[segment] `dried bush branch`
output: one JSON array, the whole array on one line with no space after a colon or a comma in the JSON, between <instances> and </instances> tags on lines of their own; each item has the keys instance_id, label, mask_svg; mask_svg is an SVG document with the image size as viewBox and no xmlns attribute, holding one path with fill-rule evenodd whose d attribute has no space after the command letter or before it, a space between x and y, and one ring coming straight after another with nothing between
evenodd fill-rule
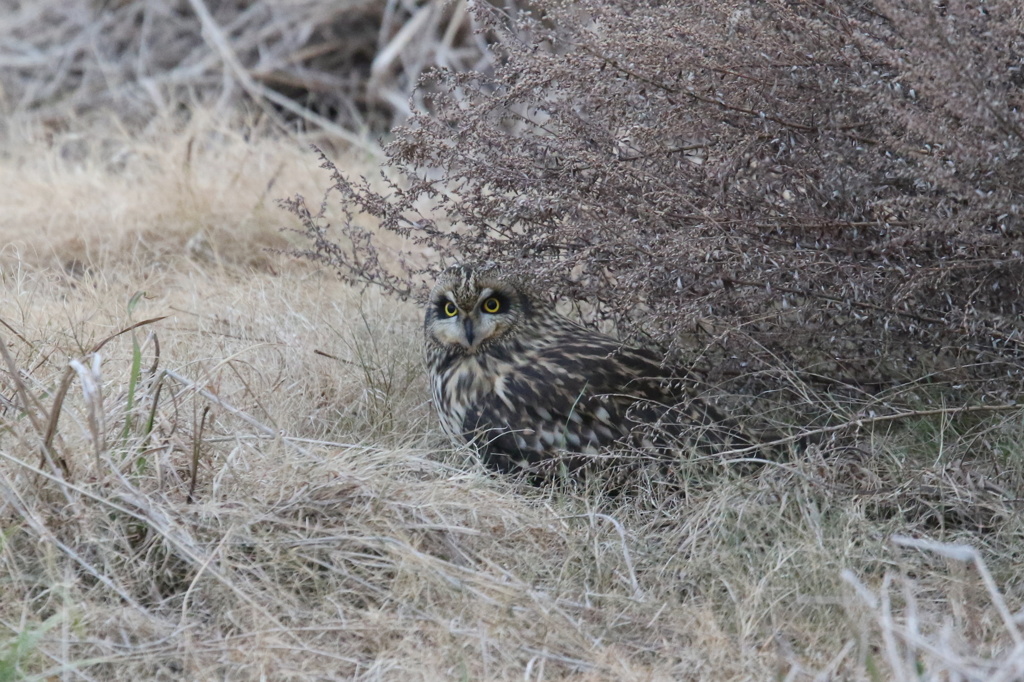
<instances>
[{"instance_id":1,"label":"dried bush branch","mask_svg":"<svg viewBox=\"0 0 1024 682\"><path fill-rule=\"evenodd\" d=\"M321 260L361 281L419 281L427 264L463 258L503 260L557 297L585 303L627 335L645 336L714 379L750 389L752 372L780 369L878 392L927 375L936 383L1014 400L1024 386L1024 137L1024 78L1019 55L1024 53L1024 16L1010 0L986 3L983 13L958 2L940 6L908 0L875 3L831 2L819 6L733 1L708 6L642 5L614 0L593 0L566 5L545 2L532 14L509 15L480 2L471 9L493 44L496 65L491 73L433 71L429 80L429 110L414 116L386 150L399 182L382 192L335 175L335 188L347 203L377 218L384 235L397 235L432 255L411 265L372 258L374 237L339 228L352 249L331 252L327 233L311 230ZM919 383L916 400L929 392Z\"/></svg>"}]
</instances>

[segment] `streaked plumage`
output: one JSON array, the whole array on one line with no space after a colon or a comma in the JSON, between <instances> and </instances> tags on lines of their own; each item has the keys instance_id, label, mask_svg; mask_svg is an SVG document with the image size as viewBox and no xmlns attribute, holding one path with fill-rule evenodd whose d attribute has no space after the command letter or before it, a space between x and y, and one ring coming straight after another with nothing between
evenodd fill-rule
<instances>
[{"instance_id":1,"label":"streaked plumage","mask_svg":"<svg viewBox=\"0 0 1024 682\"><path fill-rule=\"evenodd\" d=\"M684 375L663 367L656 353L625 345L609 336L586 329L557 313L552 306L530 295L528 287L493 264L452 266L443 272L430 295L425 317L425 349L433 399L445 432L475 444L488 467L503 471L550 472L555 466L573 470L617 443L640 445L656 451L688 449L717 450L742 444L745 439L715 408L692 395L693 388Z\"/></svg>"}]
</instances>

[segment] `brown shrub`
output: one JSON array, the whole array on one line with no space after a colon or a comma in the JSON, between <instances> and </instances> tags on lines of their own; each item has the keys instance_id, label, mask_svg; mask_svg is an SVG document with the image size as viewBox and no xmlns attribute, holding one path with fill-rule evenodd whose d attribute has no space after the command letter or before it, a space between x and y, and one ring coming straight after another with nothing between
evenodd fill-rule
<instances>
[{"instance_id":1,"label":"brown shrub","mask_svg":"<svg viewBox=\"0 0 1024 682\"><path fill-rule=\"evenodd\" d=\"M476 19L491 32L498 57L491 73L435 71L430 109L399 129L387 152L399 179L384 193L335 173L335 187L347 203L378 218L384 231L408 237L415 252L433 248L441 260L494 258L526 272L554 296L590 302L626 334L646 336L705 370L712 380L783 368L826 382L875 390L920 378L1013 393L1021 387L1024 160L1024 10L1011 0L986 3L862 2L788 3L672 3L594 0L547 4L545 11L510 18L487 5L475 5ZM347 280L380 282L403 297L416 293L415 280L432 269L409 257L390 268L377 257L372 234L349 220L334 237L321 218L307 213L303 222L315 245L307 254L335 266Z\"/></svg>"}]
</instances>

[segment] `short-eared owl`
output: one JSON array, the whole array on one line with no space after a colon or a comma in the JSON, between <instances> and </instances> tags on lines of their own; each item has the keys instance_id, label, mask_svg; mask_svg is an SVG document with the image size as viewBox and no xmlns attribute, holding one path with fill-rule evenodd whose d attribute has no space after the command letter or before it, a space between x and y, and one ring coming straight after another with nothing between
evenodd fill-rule
<instances>
[{"instance_id":1,"label":"short-eared owl","mask_svg":"<svg viewBox=\"0 0 1024 682\"><path fill-rule=\"evenodd\" d=\"M557 313L551 305L533 296L523 282L490 263L482 265L455 265L442 272L430 295L425 316L425 349L433 399L445 432L475 444L486 465L504 472L520 470L544 473L556 462L572 470L619 441L640 444L669 443L671 448L719 449L744 440L712 406L692 396L685 378L663 366L654 352L624 345L612 337L586 329Z\"/></svg>"}]
</instances>

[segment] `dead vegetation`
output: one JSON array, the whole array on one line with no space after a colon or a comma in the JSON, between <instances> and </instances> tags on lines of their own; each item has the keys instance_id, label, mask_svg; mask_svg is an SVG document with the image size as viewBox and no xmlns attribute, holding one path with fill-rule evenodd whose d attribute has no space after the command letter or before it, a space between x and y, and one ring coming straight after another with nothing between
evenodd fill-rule
<instances>
[{"instance_id":1,"label":"dead vegetation","mask_svg":"<svg viewBox=\"0 0 1024 682\"><path fill-rule=\"evenodd\" d=\"M329 273L279 252L305 246L277 228L289 218L275 207L277 196L315 193L327 179L303 144L260 115L223 116L196 109L188 119L152 117L143 131L98 125L96 115L55 128L22 109L0 138L0 428L0 679L504 679L649 680L701 679L1008 680L1022 676L1020 557L1022 529L1021 418L1018 410L965 409L961 403L916 408L896 419L890 405L821 392L792 374L788 385L822 410L857 433L857 448L812 449L789 463L771 463L744 475L729 466L702 467L683 497L610 498L594 487L534 489L485 473L469 453L450 448L430 411L420 357L420 310L370 288L345 286ZM329 203L322 223L373 226L370 218ZM339 165L351 176L375 174L373 159L346 157ZM400 266L390 251L380 250L381 266Z\"/></svg>"},{"instance_id":2,"label":"dead vegetation","mask_svg":"<svg viewBox=\"0 0 1024 682\"><path fill-rule=\"evenodd\" d=\"M387 148L396 184L383 193L341 173L334 177L338 197L377 217L383 230L408 239L410 258L402 267L381 267L362 225L342 224L325 234L314 216L304 216L314 256L352 281L375 281L403 295L402 283L433 270L442 259L504 260L560 298L585 302L625 333L648 338L704 372L710 382L742 392L781 392L779 402L798 405L805 385L851 397L876 396L877 405L919 405L950 398L1013 402L1021 392L1024 277L1020 159L1024 153L1024 95L1020 75L1024 23L1018 3L865 3L641 3L595 0L568 4L553 3L513 17L480 3L474 16L494 36L497 65L487 73L434 72L428 110L415 115ZM425 266L414 255L426 247L439 255ZM802 419L816 418L814 405L824 399L815 394Z\"/></svg>"},{"instance_id":3,"label":"dead vegetation","mask_svg":"<svg viewBox=\"0 0 1024 682\"><path fill-rule=\"evenodd\" d=\"M609 499L596 489L533 489L487 474L466 452L449 450L430 411L420 362L419 310L271 253L256 259L237 244L280 239L266 183L299 189L315 182L292 141L219 134L192 159L215 179L239 167L239 159L273 158L284 164L243 163L229 190L215 182L194 182L195 208L171 214L147 210L179 197L182 141L167 131L163 156L139 154L151 172L134 174L133 195L116 194L76 215L47 217L47 206L67 206L85 167L89 186L116 188L124 175L100 156L87 166L63 165L37 152L17 177L22 212L66 227L23 237L19 249L5 249L2 271L0 405L0 671L6 679L62 676L71 679L289 678L422 679L714 679L748 677L880 679L1011 679L1022 666L1013 614L1022 600L1016 558L1021 540L1019 415L968 420L939 415L920 419L915 428L888 432L884 421L864 426L861 450L819 453L742 476L727 467L703 468L684 499ZM186 247L211 205L220 206L221 229L208 229L205 250ZM24 257L57 243L60 258ZM932 539L933 545L890 540L894 535ZM105 229L120 217L133 217L112 236ZM149 144L125 140L119 153ZM63 267L73 254L83 267Z\"/></svg>"},{"instance_id":4,"label":"dead vegetation","mask_svg":"<svg viewBox=\"0 0 1024 682\"><path fill-rule=\"evenodd\" d=\"M421 73L430 66L446 66L457 70L482 69L490 58L467 13L466 2L375 0L272 2L212 2L193 0L154 3L141 0L92 1L76 0L61 6L50 2L27 3L5 2L0 25L4 48L0 55L0 106L9 111L29 112L59 130L75 117L114 113L126 126L137 127L184 106L199 105L226 115L244 108L263 114L282 129L301 128L364 146L367 134L381 135L410 113L408 99Z\"/></svg>"}]
</instances>

